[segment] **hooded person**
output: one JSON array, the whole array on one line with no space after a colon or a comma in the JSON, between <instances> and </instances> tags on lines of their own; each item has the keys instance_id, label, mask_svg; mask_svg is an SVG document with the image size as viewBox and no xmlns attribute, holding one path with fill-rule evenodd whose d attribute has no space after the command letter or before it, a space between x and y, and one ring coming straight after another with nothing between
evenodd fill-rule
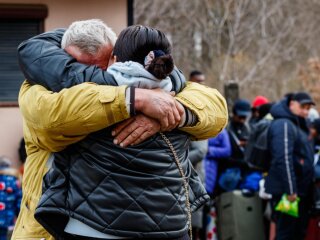
<instances>
[{"instance_id":1,"label":"hooded person","mask_svg":"<svg viewBox=\"0 0 320 240\"><path fill-rule=\"evenodd\" d=\"M313 178L313 148L308 136L309 132L306 121L309 111L314 102L308 93L302 92L298 92L293 94L288 95L282 100L275 104L271 109L271 113L274 119L270 125L268 140L270 148L271 160L271 164L265 184L266 192L273 195L272 204L274 207L280 200L283 194L287 194L288 200L292 202L300 198L299 205L299 217L297 218L278 212L274 211L273 215L277 223L276 228L276 239L304 239L308 221L308 211Z\"/></svg>"}]
</instances>

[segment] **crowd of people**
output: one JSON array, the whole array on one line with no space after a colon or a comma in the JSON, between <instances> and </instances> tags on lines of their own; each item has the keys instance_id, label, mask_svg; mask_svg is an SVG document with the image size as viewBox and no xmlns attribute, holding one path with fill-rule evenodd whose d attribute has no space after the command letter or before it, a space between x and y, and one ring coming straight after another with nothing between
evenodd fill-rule
<instances>
[{"instance_id":1,"label":"crowd of people","mask_svg":"<svg viewBox=\"0 0 320 240\"><path fill-rule=\"evenodd\" d=\"M200 71L191 72L188 82L174 63L171 44L163 32L147 26L131 26L123 30L118 37L106 24L97 19L73 22L67 29L59 29L41 34L25 41L18 48L19 64L26 79L23 83L19 95L19 105L24 121L24 138L21 149L25 146L27 154L23 172L22 191L17 173L11 169L7 159L0 160L0 239L6 239L7 231L15 224L12 239L87 239L169 239L174 240L203 239L235 239L260 240L268 238L270 222L276 225L275 239L301 240L305 238L312 213L317 214L320 208L318 183L320 172L320 118L309 115L315 104L308 92L289 93L281 100L272 104L265 96L257 96L252 103L244 99L234 101L230 118L224 97L215 89L204 86L206 76ZM297 216L292 216L275 210L283 198L299 206ZM266 213L272 209L270 218Z\"/></svg>"},{"instance_id":2,"label":"crowd of people","mask_svg":"<svg viewBox=\"0 0 320 240\"><path fill-rule=\"evenodd\" d=\"M319 158L320 120L318 112L314 107L315 103L307 92L287 93L282 100L271 102L264 96L257 96L252 103L245 99L239 99L235 101L227 128L216 137L208 141L208 151L203 156L203 165L205 172L205 186L213 201L210 207L216 212L214 216L214 234L206 227L210 221L210 208L203 212L208 216L204 218L202 227L205 234L199 234L194 238L203 239L229 239L225 236L231 236L235 239L275 239L319 239L319 216L320 210L319 181L320 177L319 173L320 165ZM234 199L231 208L236 208L244 196L251 196L250 208L252 213L243 213L239 216L240 209L233 209L228 222L224 221L224 215L228 211L220 205L229 197ZM277 206L284 196L291 203L298 203L298 212L295 217L276 210ZM235 234L241 234L245 238L237 238ZM256 208L261 209L261 213L254 213ZM238 227L240 228L230 233L230 229ZM239 227L244 220L247 224ZM256 226L250 225L251 219ZM235 193L241 191L240 196ZM252 234L256 234L254 238Z\"/></svg>"}]
</instances>

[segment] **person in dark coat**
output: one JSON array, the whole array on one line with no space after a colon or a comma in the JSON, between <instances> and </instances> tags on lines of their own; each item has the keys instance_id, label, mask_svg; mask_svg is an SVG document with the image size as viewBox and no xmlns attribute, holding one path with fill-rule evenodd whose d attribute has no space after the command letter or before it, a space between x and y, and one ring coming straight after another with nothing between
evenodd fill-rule
<instances>
[{"instance_id":1,"label":"person in dark coat","mask_svg":"<svg viewBox=\"0 0 320 240\"><path fill-rule=\"evenodd\" d=\"M251 109L249 101L244 99L240 99L235 102L232 111L233 115L232 115L231 119L227 128L229 134L231 145L232 152L231 154L231 158L235 164L243 162L244 156L244 151L249 137L250 129L246 122L247 119L250 115Z\"/></svg>"},{"instance_id":2,"label":"person in dark coat","mask_svg":"<svg viewBox=\"0 0 320 240\"><path fill-rule=\"evenodd\" d=\"M271 108L271 113L274 119L269 130L269 141L271 157L271 166L265 184L266 192L272 194L272 205L275 206L280 200L283 194L287 194L288 201L294 202L298 197L300 198L299 207L299 217L297 218L278 212L274 212L274 218L276 222L276 239L300 240L304 239L305 234L308 221L308 212L313 176L313 150L312 145L308 138L308 128L306 122L309 110L314 103L311 97L307 93L299 92L287 96Z\"/></svg>"}]
</instances>

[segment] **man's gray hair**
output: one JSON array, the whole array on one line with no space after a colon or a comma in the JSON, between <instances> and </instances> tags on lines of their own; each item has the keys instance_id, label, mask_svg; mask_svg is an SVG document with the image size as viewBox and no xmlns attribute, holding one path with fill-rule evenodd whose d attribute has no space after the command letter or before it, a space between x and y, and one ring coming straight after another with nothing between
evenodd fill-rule
<instances>
[{"instance_id":1,"label":"man's gray hair","mask_svg":"<svg viewBox=\"0 0 320 240\"><path fill-rule=\"evenodd\" d=\"M107 44L114 46L117 38L116 35L111 28L110 28L102 21L98 19L90 19L92 20L77 21L73 22L68 28L64 34L62 39L61 46L64 49L71 45L78 47L82 51L89 54L93 55L97 54L101 47Z\"/></svg>"}]
</instances>

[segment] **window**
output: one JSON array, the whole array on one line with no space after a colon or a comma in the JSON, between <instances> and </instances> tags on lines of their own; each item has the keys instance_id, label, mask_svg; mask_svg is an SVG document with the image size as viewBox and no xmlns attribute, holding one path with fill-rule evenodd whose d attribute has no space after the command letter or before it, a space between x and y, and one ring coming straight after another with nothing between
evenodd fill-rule
<instances>
[{"instance_id":1,"label":"window","mask_svg":"<svg viewBox=\"0 0 320 240\"><path fill-rule=\"evenodd\" d=\"M47 8L43 5L0 5L0 105L17 105L17 100L20 87L24 79L24 77L19 68L17 56L17 46L23 41L33 36L43 32L43 27L44 19L47 15Z\"/></svg>"}]
</instances>

